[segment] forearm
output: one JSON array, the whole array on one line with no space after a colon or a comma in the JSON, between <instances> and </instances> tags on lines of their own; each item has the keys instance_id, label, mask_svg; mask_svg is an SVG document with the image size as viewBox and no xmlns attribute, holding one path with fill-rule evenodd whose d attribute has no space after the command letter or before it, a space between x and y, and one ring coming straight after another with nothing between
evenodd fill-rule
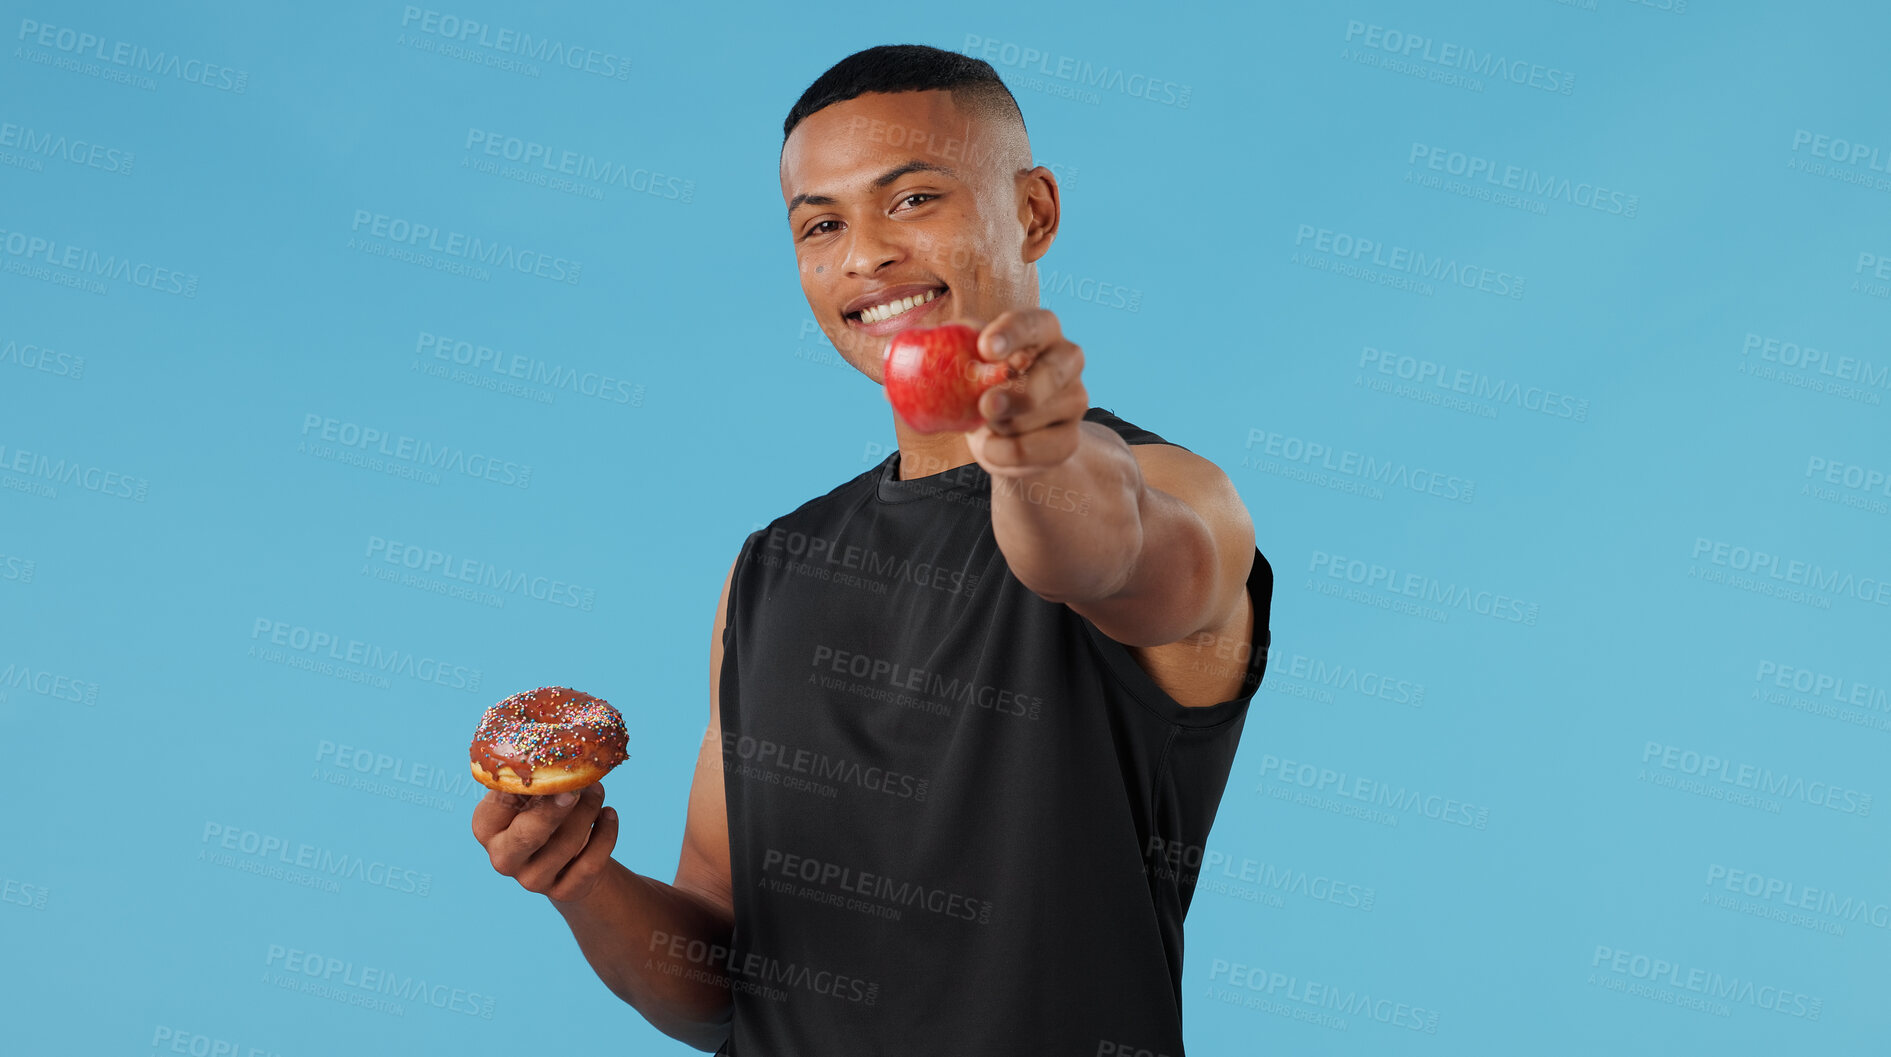
<instances>
[{"instance_id":1,"label":"forearm","mask_svg":"<svg viewBox=\"0 0 1891 1057\"><path fill-rule=\"evenodd\" d=\"M729 924L706 900L671 885L637 874L613 860L595 888L583 899L567 903L551 900L565 919L588 962L605 985L666 1035L705 1051L712 1051L727 1037L732 1011L728 966Z\"/></svg>"},{"instance_id":2,"label":"forearm","mask_svg":"<svg viewBox=\"0 0 1891 1057\"><path fill-rule=\"evenodd\" d=\"M1051 601L1079 602L1111 596L1127 583L1142 545L1142 506L1146 492L1142 472L1127 443L1110 428L1085 421L1077 451L1054 467L1018 476L993 477L992 486L992 518L995 538L1014 576L1034 592Z\"/></svg>"}]
</instances>

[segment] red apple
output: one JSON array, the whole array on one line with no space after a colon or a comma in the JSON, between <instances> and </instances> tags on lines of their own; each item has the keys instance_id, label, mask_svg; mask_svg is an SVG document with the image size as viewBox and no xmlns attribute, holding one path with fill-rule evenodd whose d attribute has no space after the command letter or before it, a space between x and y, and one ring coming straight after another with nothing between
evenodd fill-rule
<instances>
[{"instance_id":1,"label":"red apple","mask_svg":"<svg viewBox=\"0 0 1891 1057\"><path fill-rule=\"evenodd\" d=\"M884 350L884 392L898 415L921 433L973 430L984 422L976 404L983 392L1010 376L1006 365L980 360L976 348L979 331L962 323L909 328L895 335Z\"/></svg>"}]
</instances>

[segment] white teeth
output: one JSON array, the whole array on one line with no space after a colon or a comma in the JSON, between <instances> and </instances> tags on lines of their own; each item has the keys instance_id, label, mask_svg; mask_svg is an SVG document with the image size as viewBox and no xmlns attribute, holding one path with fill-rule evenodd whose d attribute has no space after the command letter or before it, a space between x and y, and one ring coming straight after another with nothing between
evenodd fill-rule
<instances>
[{"instance_id":1,"label":"white teeth","mask_svg":"<svg viewBox=\"0 0 1891 1057\"><path fill-rule=\"evenodd\" d=\"M881 322L927 303L934 299L938 294L938 290L928 290L922 294L911 296L866 309L861 312L862 321L869 324Z\"/></svg>"}]
</instances>

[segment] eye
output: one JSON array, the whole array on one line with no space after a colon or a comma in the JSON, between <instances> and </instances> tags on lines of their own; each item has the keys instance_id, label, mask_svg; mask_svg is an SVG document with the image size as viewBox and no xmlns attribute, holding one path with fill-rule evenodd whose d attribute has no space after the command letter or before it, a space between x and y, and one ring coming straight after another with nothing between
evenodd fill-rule
<instances>
[{"instance_id":1,"label":"eye","mask_svg":"<svg viewBox=\"0 0 1891 1057\"><path fill-rule=\"evenodd\" d=\"M937 194L920 192L905 196L901 201L902 205L912 202L916 199L929 200L941 197Z\"/></svg>"},{"instance_id":2,"label":"eye","mask_svg":"<svg viewBox=\"0 0 1891 1057\"><path fill-rule=\"evenodd\" d=\"M816 235L830 233L822 228L828 225L835 225L839 222L830 219L819 221L809 227L803 236L803 241Z\"/></svg>"}]
</instances>

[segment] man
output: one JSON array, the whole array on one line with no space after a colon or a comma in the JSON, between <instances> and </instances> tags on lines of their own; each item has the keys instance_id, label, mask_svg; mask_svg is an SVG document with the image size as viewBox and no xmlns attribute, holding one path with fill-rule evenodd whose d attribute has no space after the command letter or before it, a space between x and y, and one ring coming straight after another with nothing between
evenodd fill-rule
<instances>
[{"instance_id":1,"label":"man","mask_svg":"<svg viewBox=\"0 0 1891 1057\"><path fill-rule=\"evenodd\" d=\"M552 798L487 795L472 823L496 870L553 901L600 979L662 1031L701 1049L742 1056L1182 1054L1182 924L1200 858L1264 664L1272 576L1235 489L1214 464L1087 403L1082 354L1038 302L1036 263L1050 249L1061 216L1057 183L1048 168L1034 167L1018 107L988 63L933 48L897 45L854 54L817 79L787 116L779 175L803 290L822 328L848 362L879 383L884 344L902 328L961 320L980 328L979 355L1014 372L978 402L984 422L970 433L920 434L895 416L898 451L878 466L749 535L724 583L712 635L710 720L697 762L680 862L671 884L635 874L610 858L620 825L600 786Z\"/></svg>"}]
</instances>

